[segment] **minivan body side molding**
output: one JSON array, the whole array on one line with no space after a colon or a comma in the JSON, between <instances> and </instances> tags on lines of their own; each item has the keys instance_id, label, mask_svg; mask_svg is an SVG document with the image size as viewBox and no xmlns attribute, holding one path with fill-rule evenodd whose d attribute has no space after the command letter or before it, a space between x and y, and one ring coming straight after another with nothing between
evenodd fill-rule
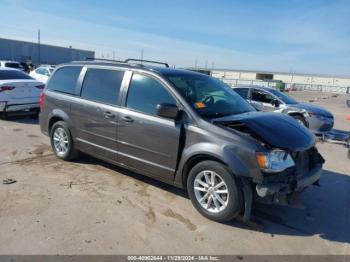
<instances>
[{"instance_id":1,"label":"minivan body side molding","mask_svg":"<svg viewBox=\"0 0 350 262\"><path fill-rule=\"evenodd\" d=\"M99 148L110 152L114 154L126 156L126 157L134 159L157 167L171 172L175 172L175 170L155 163L144 160L140 158L135 157L112 149L101 146L91 142L85 140L80 138L76 138L76 141L87 144L91 146ZM122 164L121 162L120 164L124 166L123 162Z\"/></svg>"}]
</instances>

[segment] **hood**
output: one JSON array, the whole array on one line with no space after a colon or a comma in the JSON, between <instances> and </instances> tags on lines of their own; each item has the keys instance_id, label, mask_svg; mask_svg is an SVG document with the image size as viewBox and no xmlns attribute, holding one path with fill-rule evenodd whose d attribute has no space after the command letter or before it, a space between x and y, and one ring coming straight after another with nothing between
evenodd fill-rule
<instances>
[{"instance_id":1,"label":"hood","mask_svg":"<svg viewBox=\"0 0 350 262\"><path fill-rule=\"evenodd\" d=\"M294 104L290 106L301 109L305 109L306 111L315 113L317 115L323 116L331 118L333 118L333 117L332 113L331 113L325 109L319 106L307 103L297 103L299 104Z\"/></svg>"},{"instance_id":2,"label":"hood","mask_svg":"<svg viewBox=\"0 0 350 262\"><path fill-rule=\"evenodd\" d=\"M302 126L291 117L287 115L275 113L253 112L213 119L213 123L221 124L227 127L243 132L248 133L255 138L272 146L290 151L302 151L311 148L315 143L315 138L309 131L309 130Z\"/></svg>"}]
</instances>

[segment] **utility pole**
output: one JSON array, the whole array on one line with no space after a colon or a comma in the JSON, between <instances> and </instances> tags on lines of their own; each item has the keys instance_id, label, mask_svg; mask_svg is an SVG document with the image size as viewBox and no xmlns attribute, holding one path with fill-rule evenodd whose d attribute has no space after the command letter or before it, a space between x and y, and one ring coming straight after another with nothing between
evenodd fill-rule
<instances>
[{"instance_id":1,"label":"utility pole","mask_svg":"<svg viewBox=\"0 0 350 262\"><path fill-rule=\"evenodd\" d=\"M38 63L40 66L41 62L41 47L40 44L41 46L40 39L40 28L38 31Z\"/></svg>"},{"instance_id":2,"label":"utility pole","mask_svg":"<svg viewBox=\"0 0 350 262\"><path fill-rule=\"evenodd\" d=\"M141 48L141 63L142 65L143 57L143 48Z\"/></svg>"}]
</instances>

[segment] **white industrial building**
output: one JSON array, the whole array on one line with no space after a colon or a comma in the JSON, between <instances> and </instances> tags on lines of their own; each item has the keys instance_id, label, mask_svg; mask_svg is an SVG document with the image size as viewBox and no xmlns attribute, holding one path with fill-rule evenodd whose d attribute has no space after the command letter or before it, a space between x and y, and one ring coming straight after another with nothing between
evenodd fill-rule
<instances>
[{"instance_id":1,"label":"white industrial building","mask_svg":"<svg viewBox=\"0 0 350 262\"><path fill-rule=\"evenodd\" d=\"M274 86L277 82L281 81L285 83L287 88L292 88L298 90L309 90L340 93L350 93L350 76L319 75L315 74L287 73L259 71L237 70L214 69L212 70L203 70L215 77L218 78L232 86L247 85L251 85Z\"/></svg>"}]
</instances>

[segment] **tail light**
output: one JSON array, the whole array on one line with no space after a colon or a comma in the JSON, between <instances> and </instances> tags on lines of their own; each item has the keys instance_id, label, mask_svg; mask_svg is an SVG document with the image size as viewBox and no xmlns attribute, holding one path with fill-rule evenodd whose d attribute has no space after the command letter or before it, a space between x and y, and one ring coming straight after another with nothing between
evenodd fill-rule
<instances>
[{"instance_id":1,"label":"tail light","mask_svg":"<svg viewBox=\"0 0 350 262\"><path fill-rule=\"evenodd\" d=\"M37 87L35 88L41 89L41 90L45 88L45 85L38 85L34 87Z\"/></svg>"},{"instance_id":2,"label":"tail light","mask_svg":"<svg viewBox=\"0 0 350 262\"><path fill-rule=\"evenodd\" d=\"M16 87L12 86L1 86L0 88L0 92L5 91L10 91L14 89Z\"/></svg>"},{"instance_id":3,"label":"tail light","mask_svg":"<svg viewBox=\"0 0 350 262\"><path fill-rule=\"evenodd\" d=\"M40 95L39 100L40 110L42 110L44 106L45 98L45 94L43 91Z\"/></svg>"}]
</instances>

